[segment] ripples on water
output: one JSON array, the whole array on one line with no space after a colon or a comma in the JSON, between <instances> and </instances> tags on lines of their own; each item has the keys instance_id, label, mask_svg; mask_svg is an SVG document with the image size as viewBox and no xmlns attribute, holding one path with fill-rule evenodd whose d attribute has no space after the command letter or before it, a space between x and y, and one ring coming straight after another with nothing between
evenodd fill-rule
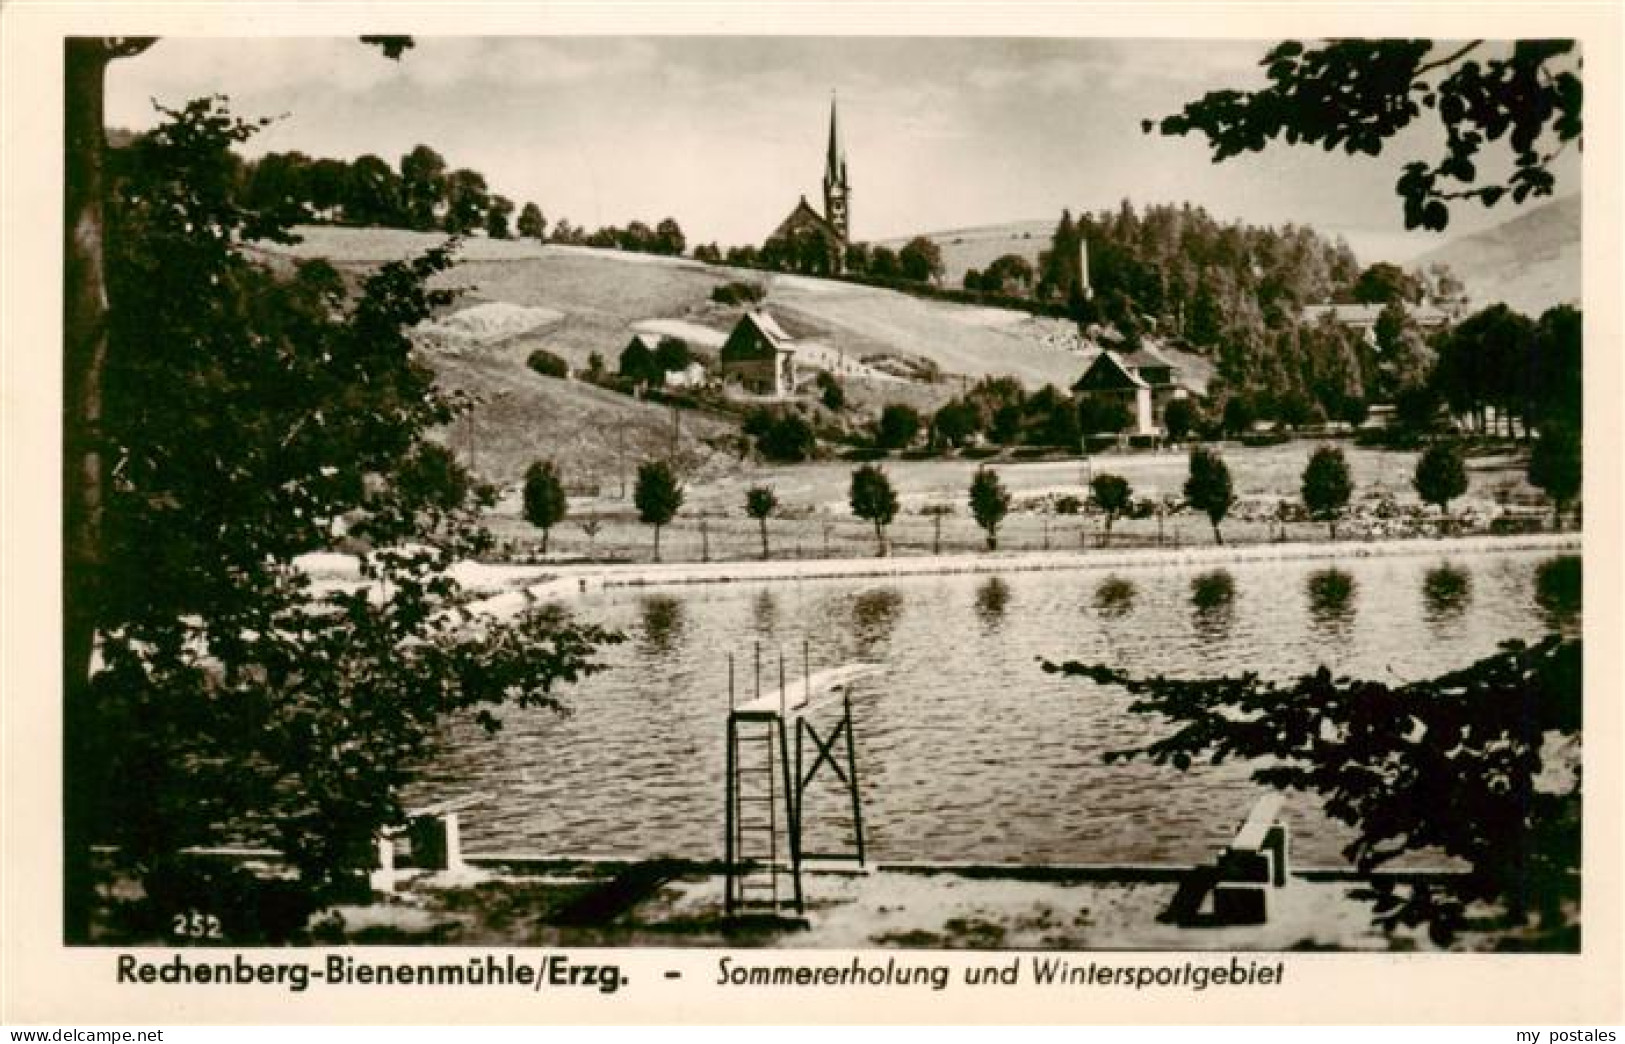
<instances>
[{"instance_id":1,"label":"ripples on water","mask_svg":"<svg viewBox=\"0 0 1625 1044\"><path fill-rule=\"evenodd\" d=\"M804 640L813 669L856 660L880 661L887 670L853 692L857 753L870 851L876 859L999 862L1187 862L1204 858L1227 838L1255 792L1246 766L1197 767L1185 773L1140 763L1104 765L1104 752L1144 744L1165 726L1128 711L1125 693L1040 671L1040 658L1103 661L1132 671L1193 677L1248 671L1283 680L1324 665L1341 674L1402 681L1436 675L1495 652L1500 641L1580 627L1580 559L1507 552L1443 559L1410 555L1316 563L1238 563L1212 571L1151 567L1090 571L729 585L605 595L581 603L581 615L626 630L632 641L608 651L613 669L565 691L572 715L508 710L503 732L490 739L473 726L454 725L430 780L439 789L490 791L496 799L476 810L465 828L469 850L713 858L721 852L723 745L730 653L741 698L777 687L779 676L800 677ZM1308 865L1336 864L1347 830L1323 820L1308 797L1288 798L1297 860ZM824 851L842 841L846 809L837 790L815 791L808 801L809 846Z\"/></svg>"}]
</instances>

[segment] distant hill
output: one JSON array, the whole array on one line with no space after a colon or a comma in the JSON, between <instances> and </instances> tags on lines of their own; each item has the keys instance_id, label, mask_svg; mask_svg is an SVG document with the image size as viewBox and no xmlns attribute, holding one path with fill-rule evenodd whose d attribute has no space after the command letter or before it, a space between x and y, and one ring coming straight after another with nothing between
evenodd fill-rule
<instances>
[{"instance_id":1,"label":"distant hill","mask_svg":"<svg viewBox=\"0 0 1625 1044\"><path fill-rule=\"evenodd\" d=\"M1489 229L1454 240L1415 259L1408 267L1421 267L1438 261L1447 264L1465 283L1471 311L1499 302L1534 318L1555 304L1580 302L1581 294L1581 196L1577 193L1531 209L1524 209L1511 219Z\"/></svg>"},{"instance_id":2,"label":"distant hill","mask_svg":"<svg viewBox=\"0 0 1625 1044\"><path fill-rule=\"evenodd\" d=\"M970 269L982 270L1001 255L1014 254L1025 258L1036 266L1039 252L1048 249L1057 219L1020 221L1003 224L944 230L925 233L942 250L944 265L944 285L960 287L965 272ZM885 245L894 250L901 248L912 236L878 241L878 245Z\"/></svg>"}]
</instances>

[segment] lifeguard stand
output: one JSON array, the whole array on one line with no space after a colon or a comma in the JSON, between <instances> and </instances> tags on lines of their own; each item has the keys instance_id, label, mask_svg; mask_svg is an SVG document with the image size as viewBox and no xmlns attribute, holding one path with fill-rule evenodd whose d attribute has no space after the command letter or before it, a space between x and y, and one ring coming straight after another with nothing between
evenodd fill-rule
<instances>
[{"instance_id":1,"label":"lifeguard stand","mask_svg":"<svg viewBox=\"0 0 1625 1044\"><path fill-rule=\"evenodd\" d=\"M781 651L778 690L762 693L760 644L755 649L753 698L738 703L733 656L729 655L729 709L726 734L724 907L728 916L754 905L776 912L788 903L799 915L804 909L801 870L806 859L852 861L865 866L861 802L855 757L850 690L853 682L879 671L878 665L857 663L811 673L808 646L804 642L802 678L788 685ZM803 850L803 796L826 764L848 793L851 801L853 850L809 855ZM830 717L838 705L840 716L823 732L812 716ZM780 876L790 877L788 895L781 893ZM789 735L794 728L793 758Z\"/></svg>"}]
</instances>

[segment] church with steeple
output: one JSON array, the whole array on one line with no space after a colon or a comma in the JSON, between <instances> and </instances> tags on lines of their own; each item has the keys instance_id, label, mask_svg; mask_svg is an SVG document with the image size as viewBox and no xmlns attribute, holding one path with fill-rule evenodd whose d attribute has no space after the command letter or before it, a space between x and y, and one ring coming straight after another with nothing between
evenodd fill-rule
<instances>
[{"instance_id":1,"label":"church with steeple","mask_svg":"<svg viewBox=\"0 0 1625 1044\"><path fill-rule=\"evenodd\" d=\"M850 186L846 158L839 134L837 104L832 96L823 186L824 209L822 215L803 197L762 246L763 262L813 274L838 274L844 270L846 250L850 242Z\"/></svg>"}]
</instances>

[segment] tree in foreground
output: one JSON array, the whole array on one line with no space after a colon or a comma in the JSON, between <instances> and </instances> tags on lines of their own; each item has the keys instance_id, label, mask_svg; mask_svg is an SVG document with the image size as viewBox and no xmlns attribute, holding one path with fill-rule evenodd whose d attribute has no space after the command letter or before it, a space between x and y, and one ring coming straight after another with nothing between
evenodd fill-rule
<instances>
[{"instance_id":1,"label":"tree in foreground","mask_svg":"<svg viewBox=\"0 0 1625 1044\"><path fill-rule=\"evenodd\" d=\"M1104 530L1102 538L1102 545L1109 543L1113 522L1130 506L1132 490L1130 484L1123 477L1109 473L1102 473L1093 477L1090 484L1090 502L1104 514Z\"/></svg>"},{"instance_id":2,"label":"tree in foreground","mask_svg":"<svg viewBox=\"0 0 1625 1044\"><path fill-rule=\"evenodd\" d=\"M767 521L779 508L780 504L775 492L771 487L757 485L748 489L746 495L746 511L748 516L758 521L762 547L762 557L765 561L770 557Z\"/></svg>"},{"instance_id":3,"label":"tree in foreground","mask_svg":"<svg viewBox=\"0 0 1625 1044\"><path fill-rule=\"evenodd\" d=\"M1355 835L1343 853L1368 881L1375 922L1385 929L1424 926L1437 944L1444 945L1468 922L1492 912L1506 929L1532 933L1545 948L1577 949L1581 821L1578 746L1583 698L1581 641L1551 636L1530 645L1508 641L1497 654L1436 678L1405 683L1336 677L1325 668L1286 683L1261 680L1256 674L1200 680L1134 677L1111 665L1047 662L1044 669L1127 690L1135 698L1129 709L1168 721L1172 731L1143 747L1108 753L1107 761L1143 758L1184 771L1199 763L1252 762L1252 780L1272 788L1318 796L1326 815L1353 828ZM1400 884L1378 871L1412 852L1440 853L1465 865L1464 874L1436 883Z\"/></svg>"},{"instance_id":4,"label":"tree in foreground","mask_svg":"<svg viewBox=\"0 0 1625 1044\"><path fill-rule=\"evenodd\" d=\"M287 231L238 207L231 195L232 147L252 134L215 98L178 109L117 156L107 197L107 359L99 449L119 465L105 488L94 626L98 662L78 685L69 664L64 758L74 809L68 844L110 844L117 869L139 877L153 906L216 901L233 941L276 940L300 933L310 912L352 893L373 860L377 833L404 820L401 793L435 751L447 715L462 714L494 731L498 704L562 708L559 687L595 670L594 649L616 637L546 608L472 631L451 608L463 599L449 567L491 546L477 514L490 498L428 434L453 422L461 408L414 356L408 331L452 298L429 283L453 263L450 248L380 266L353 292L325 262L306 262L284 273L254 262L237 244ZM267 845L282 853L292 877L266 883L242 868L208 870L186 855L188 849L231 842ZM319 591L298 561L307 552L357 549L362 586Z\"/></svg>"},{"instance_id":5,"label":"tree in foreground","mask_svg":"<svg viewBox=\"0 0 1625 1044\"><path fill-rule=\"evenodd\" d=\"M894 519L899 508L899 499L884 471L875 465L865 463L852 473L849 495L849 503L855 516L874 524L877 542L877 556L884 557L887 553L885 529Z\"/></svg>"},{"instance_id":6,"label":"tree in foreground","mask_svg":"<svg viewBox=\"0 0 1625 1044\"><path fill-rule=\"evenodd\" d=\"M1235 501L1230 472L1223 458L1216 452L1206 447L1198 446L1192 449L1189 459L1189 474L1184 486L1184 495L1191 507L1208 515L1217 544L1223 544L1220 526Z\"/></svg>"},{"instance_id":7,"label":"tree in foreground","mask_svg":"<svg viewBox=\"0 0 1625 1044\"><path fill-rule=\"evenodd\" d=\"M660 532L662 527L671 522L684 502L684 491L671 465L662 459L643 462L639 467L634 490L634 503L642 523L654 527L654 561L660 562Z\"/></svg>"},{"instance_id":8,"label":"tree in foreground","mask_svg":"<svg viewBox=\"0 0 1625 1044\"><path fill-rule=\"evenodd\" d=\"M989 551L997 550L997 530L1009 511L1012 497L995 472L981 466L973 477L969 491L969 505L978 525L986 532L987 546Z\"/></svg>"},{"instance_id":9,"label":"tree in foreground","mask_svg":"<svg viewBox=\"0 0 1625 1044\"><path fill-rule=\"evenodd\" d=\"M526 521L543 531L542 553L547 555L550 530L567 517L568 502L562 481L552 461L535 461L527 469L523 491L523 508Z\"/></svg>"},{"instance_id":10,"label":"tree in foreground","mask_svg":"<svg viewBox=\"0 0 1625 1044\"><path fill-rule=\"evenodd\" d=\"M1314 451L1302 475L1301 490L1302 499L1311 517L1328 523L1330 538L1335 541L1337 520L1351 499L1353 488L1348 466L1342 448L1324 445Z\"/></svg>"},{"instance_id":11,"label":"tree in foreground","mask_svg":"<svg viewBox=\"0 0 1625 1044\"><path fill-rule=\"evenodd\" d=\"M1413 487L1425 503L1437 505L1448 522L1449 502L1467 492L1468 484L1464 461L1460 448L1454 442L1437 442L1428 446L1418 458L1413 477Z\"/></svg>"},{"instance_id":12,"label":"tree in foreground","mask_svg":"<svg viewBox=\"0 0 1625 1044\"><path fill-rule=\"evenodd\" d=\"M1531 484L1544 491L1553 502L1555 523L1560 529L1564 512L1580 493L1583 475L1581 441L1578 434L1565 426L1553 425L1542 431L1531 452L1527 475Z\"/></svg>"},{"instance_id":13,"label":"tree in foreground","mask_svg":"<svg viewBox=\"0 0 1625 1044\"><path fill-rule=\"evenodd\" d=\"M1517 40L1509 46L1486 40L1439 44L1423 39L1353 39L1307 48L1296 40L1279 43L1261 61L1271 84L1257 91L1215 90L1159 122L1144 120L1143 129L1170 135L1202 134L1210 144L1215 162L1250 151L1260 151L1276 139L1375 156L1393 138L1425 115L1436 116L1444 132L1443 153L1436 162L1408 161L1396 184L1407 228L1445 229L1451 202L1474 199L1489 208L1509 194L1514 202L1552 194L1556 181L1548 166L1567 144L1581 139L1583 90L1574 40ZM1479 155L1495 146L1505 146L1505 155Z\"/></svg>"}]
</instances>

